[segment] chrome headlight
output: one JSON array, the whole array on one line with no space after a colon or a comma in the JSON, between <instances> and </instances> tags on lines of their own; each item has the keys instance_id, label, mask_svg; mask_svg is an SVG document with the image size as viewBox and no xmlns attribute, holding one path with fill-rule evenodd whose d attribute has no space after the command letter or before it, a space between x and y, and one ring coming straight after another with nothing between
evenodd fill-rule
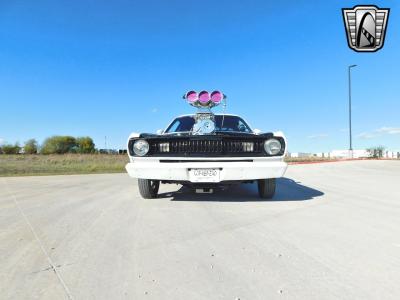
<instances>
[{"instance_id":1,"label":"chrome headlight","mask_svg":"<svg viewBox=\"0 0 400 300\"><path fill-rule=\"evenodd\" d=\"M264 143L264 149L267 154L272 155L277 155L281 150L282 146L278 139L271 138L273 139L266 140Z\"/></svg>"},{"instance_id":2,"label":"chrome headlight","mask_svg":"<svg viewBox=\"0 0 400 300\"><path fill-rule=\"evenodd\" d=\"M139 156L143 156L147 154L149 150L149 145L147 141L145 140L138 140L134 142L133 149L134 153Z\"/></svg>"}]
</instances>

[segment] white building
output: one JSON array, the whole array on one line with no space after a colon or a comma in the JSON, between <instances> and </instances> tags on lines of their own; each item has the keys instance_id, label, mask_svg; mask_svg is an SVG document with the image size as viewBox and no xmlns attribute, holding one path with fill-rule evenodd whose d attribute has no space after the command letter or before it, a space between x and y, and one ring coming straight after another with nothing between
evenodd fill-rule
<instances>
[{"instance_id":1,"label":"white building","mask_svg":"<svg viewBox=\"0 0 400 300\"><path fill-rule=\"evenodd\" d=\"M384 151L383 153L383 157L385 158L389 158L396 159L400 158L400 152L398 151Z\"/></svg>"},{"instance_id":2,"label":"white building","mask_svg":"<svg viewBox=\"0 0 400 300\"><path fill-rule=\"evenodd\" d=\"M292 158L303 158L312 157L313 155L312 153L308 153L296 152L292 152L294 153L289 153L288 156Z\"/></svg>"},{"instance_id":3,"label":"white building","mask_svg":"<svg viewBox=\"0 0 400 300\"><path fill-rule=\"evenodd\" d=\"M288 153L288 157L295 158L311 158L311 157L340 159L357 158L369 158L373 156L373 153L369 153L367 150L357 149L353 150L351 154L350 150L333 150L330 152L308 153L300 152L296 152ZM386 150L382 152L381 157L384 158L396 159L400 159L400 151L392 151Z\"/></svg>"},{"instance_id":4,"label":"white building","mask_svg":"<svg viewBox=\"0 0 400 300\"><path fill-rule=\"evenodd\" d=\"M330 157L335 158L366 158L371 156L369 152L366 150L351 150L353 151L347 150L334 150L330 152Z\"/></svg>"},{"instance_id":5,"label":"white building","mask_svg":"<svg viewBox=\"0 0 400 300\"><path fill-rule=\"evenodd\" d=\"M319 158L330 158L330 152L319 152L321 153L317 153L313 156L315 156Z\"/></svg>"}]
</instances>

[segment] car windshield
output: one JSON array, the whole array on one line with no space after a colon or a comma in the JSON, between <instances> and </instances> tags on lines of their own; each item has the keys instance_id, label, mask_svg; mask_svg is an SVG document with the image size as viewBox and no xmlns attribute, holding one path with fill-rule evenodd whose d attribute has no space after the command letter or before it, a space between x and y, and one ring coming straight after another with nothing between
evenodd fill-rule
<instances>
[{"instance_id":1,"label":"car windshield","mask_svg":"<svg viewBox=\"0 0 400 300\"><path fill-rule=\"evenodd\" d=\"M233 116L227 115L224 116L220 115L215 115L216 125L216 132L238 132L251 133L252 131L248 125L244 120L237 116ZM195 122L194 116L184 116L175 119L167 129L164 133L188 132L192 131L193 126Z\"/></svg>"}]
</instances>

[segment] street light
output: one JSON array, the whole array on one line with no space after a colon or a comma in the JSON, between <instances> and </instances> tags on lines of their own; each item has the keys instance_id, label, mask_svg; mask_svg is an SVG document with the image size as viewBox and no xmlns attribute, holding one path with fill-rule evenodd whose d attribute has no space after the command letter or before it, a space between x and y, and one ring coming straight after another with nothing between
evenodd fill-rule
<instances>
[{"instance_id":1,"label":"street light","mask_svg":"<svg viewBox=\"0 0 400 300\"><path fill-rule=\"evenodd\" d=\"M353 158L353 154L352 139L352 120L351 101L351 68L358 66L356 65L352 65L348 66L348 75L349 87L348 85L349 91L349 143L350 141L349 148L349 152L351 156L351 158Z\"/></svg>"}]
</instances>

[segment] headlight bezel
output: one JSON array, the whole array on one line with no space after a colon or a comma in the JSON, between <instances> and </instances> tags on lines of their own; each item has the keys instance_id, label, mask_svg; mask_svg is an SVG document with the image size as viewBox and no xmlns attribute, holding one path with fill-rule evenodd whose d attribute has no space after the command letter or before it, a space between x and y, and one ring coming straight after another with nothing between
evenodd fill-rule
<instances>
[{"instance_id":1,"label":"headlight bezel","mask_svg":"<svg viewBox=\"0 0 400 300\"><path fill-rule=\"evenodd\" d=\"M265 140L263 144L264 151L267 155L272 156L276 156L281 155L282 150L284 146L281 140L276 138L271 138L266 140ZM276 146L273 151L271 148L272 145L273 147L275 143L275 147L278 143L279 147L277 150Z\"/></svg>"},{"instance_id":2,"label":"headlight bezel","mask_svg":"<svg viewBox=\"0 0 400 300\"><path fill-rule=\"evenodd\" d=\"M147 155L150 149L150 146L148 142L144 139L137 139L139 140L135 140L132 147L133 152L136 156L140 156L141 157ZM141 148L145 151L140 150L138 146L139 144L143 147Z\"/></svg>"}]
</instances>

